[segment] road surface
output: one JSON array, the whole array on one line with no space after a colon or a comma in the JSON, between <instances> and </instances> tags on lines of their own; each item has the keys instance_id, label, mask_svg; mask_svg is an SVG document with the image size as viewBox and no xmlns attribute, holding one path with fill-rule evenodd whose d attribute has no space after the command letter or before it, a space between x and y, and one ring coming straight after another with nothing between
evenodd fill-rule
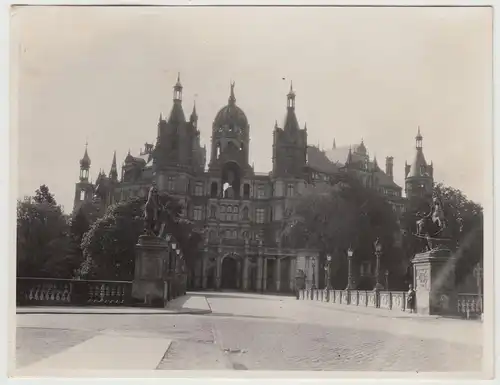
<instances>
[{"instance_id":1,"label":"road surface","mask_svg":"<svg viewBox=\"0 0 500 385\"><path fill-rule=\"evenodd\" d=\"M289 297L223 292L204 294L213 313L204 315L184 314L17 314L16 358L18 368L33 370L46 367L89 369L232 370L331 370L354 371L481 371L482 351L482 322L416 316L379 309L358 308L314 301L304 301Z\"/></svg>"}]
</instances>

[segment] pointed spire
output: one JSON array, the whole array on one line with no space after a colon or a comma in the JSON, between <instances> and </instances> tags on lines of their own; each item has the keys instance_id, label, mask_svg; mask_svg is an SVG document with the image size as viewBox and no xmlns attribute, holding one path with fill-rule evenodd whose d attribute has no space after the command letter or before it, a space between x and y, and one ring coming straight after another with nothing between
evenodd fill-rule
<instances>
[{"instance_id":1,"label":"pointed spire","mask_svg":"<svg viewBox=\"0 0 500 385\"><path fill-rule=\"evenodd\" d=\"M182 101L182 91L183 87L180 81L180 71L178 74L177 81L174 87L174 98L173 96L174 101Z\"/></svg>"},{"instance_id":2,"label":"pointed spire","mask_svg":"<svg viewBox=\"0 0 500 385\"><path fill-rule=\"evenodd\" d=\"M304 125L304 130L307 131L307 122L305 122Z\"/></svg>"},{"instance_id":3,"label":"pointed spire","mask_svg":"<svg viewBox=\"0 0 500 385\"><path fill-rule=\"evenodd\" d=\"M88 170L90 168L91 162L90 158L88 154L88 141L87 143L86 141L84 154L80 162L81 169L86 169Z\"/></svg>"},{"instance_id":4,"label":"pointed spire","mask_svg":"<svg viewBox=\"0 0 500 385\"><path fill-rule=\"evenodd\" d=\"M335 149L336 149L336 141L334 137L333 141L333 145L332 148Z\"/></svg>"},{"instance_id":5,"label":"pointed spire","mask_svg":"<svg viewBox=\"0 0 500 385\"><path fill-rule=\"evenodd\" d=\"M277 119L276 118L274 128L277 129L278 127Z\"/></svg>"},{"instance_id":6,"label":"pointed spire","mask_svg":"<svg viewBox=\"0 0 500 385\"><path fill-rule=\"evenodd\" d=\"M228 101L229 101L229 105L234 105L236 102L235 94L234 91L235 83L236 82L232 81L230 83L230 95Z\"/></svg>"},{"instance_id":7,"label":"pointed spire","mask_svg":"<svg viewBox=\"0 0 500 385\"><path fill-rule=\"evenodd\" d=\"M198 119L198 117L196 109L196 101L194 101L193 108L190 119L191 119L191 122L196 122Z\"/></svg>"},{"instance_id":8,"label":"pointed spire","mask_svg":"<svg viewBox=\"0 0 500 385\"><path fill-rule=\"evenodd\" d=\"M352 148L350 145L347 159L347 162L345 163L349 164L352 163Z\"/></svg>"},{"instance_id":9,"label":"pointed spire","mask_svg":"<svg viewBox=\"0 0 500 385\"><path fill-rule=\"evenodd\" d=\"M116 155L116 151L115 149L113 156L112 163L109 175L110 179L115 180L113 181L117 180L118 175L117 168Z\"/></svg>"},{"instance_id":10,"label":"pointed spire","mask_svg":"<svg viewBox=\"0 0 500 385\"><path fill-rule=\"evenodd\" d=\"M423 136L421 135L420 126L418 126L418 130L417 135L415 138L416 142L416 148L420 150L421 150L423 146L422 147Z\"/></svg>"},{"instance_id":11,"label":"pointed spire","mask_svg":"<svg viewBox=\"0 0 500 385\"><path fill-rule=\"evenodd\" d=\"M288 94L287 95L287 107L290 108L295 108L295 97L296 95L293 89L293 84L291 80L290 85L290 90Z\"/></svg>"},{"instance_id":12,"label":"pointed spire","mask_svg":"<svg viewBox=\"0 0 500 385\"><path fill-rule=\"evenodd\" d=\"M376 154L374 154L374 157L373 164L376 171L378 168L378 164Z\"/></svg>"}]
</instances>

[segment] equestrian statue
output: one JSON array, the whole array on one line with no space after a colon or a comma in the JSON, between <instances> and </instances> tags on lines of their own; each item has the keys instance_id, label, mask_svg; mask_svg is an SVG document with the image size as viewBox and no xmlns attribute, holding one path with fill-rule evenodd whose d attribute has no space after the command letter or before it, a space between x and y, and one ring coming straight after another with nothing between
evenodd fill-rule
<instances>
[{"instance_id":1,"label":"equestrian statue","mask_svg":"<svg viewBox=\"0 0 500 385\"><path fill-rule=\"evenodd\" d=\"M426 240L426 249L429 250L435 249L438 245L438 243L442 243L449 240L447 222L445 216L442 202L439 196L434 191L429 213L425 214L418 213L416 214L419 218L416 222L416 232L415 236Z\"/></svg>"}]
</instances>

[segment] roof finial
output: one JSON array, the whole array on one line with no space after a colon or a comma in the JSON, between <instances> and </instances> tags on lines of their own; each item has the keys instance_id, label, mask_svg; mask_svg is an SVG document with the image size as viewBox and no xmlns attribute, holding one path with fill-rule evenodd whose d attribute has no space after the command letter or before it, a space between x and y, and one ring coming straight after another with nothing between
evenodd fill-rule
<instances>
[{"instance_id":1,"label":"roof finial","mask_svg":"<svg viewBox=\"0 0 500 385\"><path fill-rule=\"evenodd\" d=\"M236 101L235 95L234 92L235 83L236 82L232 81L230 83L230 93L229 102L230 104L234 104Z\"/></svg>"},{"instance_id":2,"label":"roof finial","mask_svg":"<svg viewBox=\"0 0 500 385\"><path fill-rule=\"evenodd\" d=\"M290 93L293 93L293 82L291 79L290 84Z\"/></svg>"},{"instance_id":3,"label":"roof finial","mask_svg":"<svg viewBox=\"0 0 500 385\"><path fill-rule=\"evenodd\" d=\"M334 137L333 142L333 149L336 149L336 141Z\"/></svg>"}]
</instances>

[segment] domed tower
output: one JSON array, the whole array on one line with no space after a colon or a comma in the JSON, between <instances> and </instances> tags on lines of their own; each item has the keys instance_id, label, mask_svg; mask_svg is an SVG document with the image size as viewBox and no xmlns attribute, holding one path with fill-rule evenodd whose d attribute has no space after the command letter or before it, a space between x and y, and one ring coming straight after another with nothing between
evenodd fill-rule
<instances>
[{"instance_id":1,"label":"domed tower","mask_svg":"<svg viewBox=\"0 0 500 385\"><path fill-rule=\"evenodd\" d=\"M433 184L433 164L428 165L424 156L422 143L423 139L419 127L416 139L416 151L414 159L411 165L405 164L405 191L407 198L424 197L432 194Z\"/></svg>"},{"instance_id":2,"label":"domed tower","mask_svg":"<svg viewBox=\"0 0 500 385\"><path fill-rule=\"evenodd\" d=\"M88 154L88 143L86 143L84 155L80 161L80 171L79 182L77 182L75 188L74 207L74 211L78 210L81 205L84 201L88 201L92 200L93 192L93 186L89 179L89 173L91 164L91 160Z\"/></svg>"},{"instance_id":3,"label":"domed tower","mask_svg":"<svg viewBox=\"0 0 500 385\"><path fill-rule=\"evenodd\" d=\"M233 81L230 88L230 94L227 105L220 109L213 122L212 131L211 154L209 167L209 171L213 176L218 174L222 177L221 186L225 185L231 187L236 199L240 194L240 186L242 178L252 172L252 168L249 164L249 144L250 140L248 119L242 109L236 105L236 101ZM223 192L223 190L218 189L217 196Z\"/></svg>"}]
</instances>

